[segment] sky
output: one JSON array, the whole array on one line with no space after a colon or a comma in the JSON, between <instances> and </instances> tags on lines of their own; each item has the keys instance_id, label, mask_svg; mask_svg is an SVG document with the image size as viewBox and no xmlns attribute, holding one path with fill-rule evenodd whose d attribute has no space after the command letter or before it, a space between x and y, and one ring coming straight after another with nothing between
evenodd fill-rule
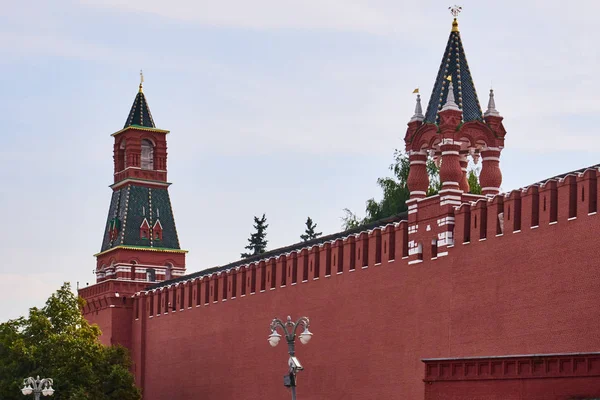
<instances>
[{"instance_id":1,"label":"sky","mask_svg":"<svg viewBox=\"0 0 600 400\"><path fill-rule=\"evenodd\" d=\"M187 271L193 272L238 260L252 230L253 215L267 214L269 249L298 242L308 215L324 234L340 231L344 207L363 215L366 199L382 197L375 180L388 175L395 148L402 148L406 125L414 110L413 88L419 87L426 107L451 27L450 5L440 1L356 0L169 0L71 0L0 2L0 163L2 226L0 233L0 322L26 314L29 307L38 306L65 281L82 286L94 283L95 254L99 251L110 201L112 172L112 133L122 128L137 91L140 69L144 70L144 90L157 127L172 131L168 138L170 193L181 245L188 250ZM492 85L508 133L501 160L504 191L516 189L552 176L600 162L600 92L597 18L600 2L579 0L568 4L554 0L485 2L465 0L459 22L464 47L482 106Z\"/></svg>"}]
</instances>

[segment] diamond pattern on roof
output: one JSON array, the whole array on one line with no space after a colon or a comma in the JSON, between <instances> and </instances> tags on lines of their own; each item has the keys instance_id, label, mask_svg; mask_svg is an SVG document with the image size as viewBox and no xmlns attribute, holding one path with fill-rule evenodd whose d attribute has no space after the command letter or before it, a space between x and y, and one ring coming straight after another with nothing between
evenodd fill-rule
<instances>
[{"instance_id":1,"label":"diamond pattern on roof","mask_svg":"<svg viewBox=\"0 0 600 400\"><path fill-rule=\"evenodd\" d=\"M450 35L440 66L428 105L425 117L425 123L439 123L438 113L445 103L448 95L448 82L447 77L451 75L454 88L454 93L456 101L463 114L463 121L483 120L482 110L481 109L473 80L469 69L460 34L458 31L453 31Z\"/></svg>"},{"instance_id":2,"label":"diamond pattern on roof","mask_svg":"<svg viewBox=\"0 0 600 400\"><path fill-rule=\"evenodd\" d=\"M125 128L132 125L145 127L152 128L156 127L153 120L151 113L149 109L147 101L143 92L140 90L136 96L128 117L124 127Z\"/></svg>"},{"instance_id":3,"label":"diamond pattern on roof","mask_svg":"<svg viewBox=\"0 0 600 400\"><path fill-rule=\"evenodd\" d=\"M173 213L168 190L130 185L113 192L104 236L101 251L105 251L111 248L122 245L149 247L176 249L180 249ZM140 233L140 226L145 218L151 227L159 220L162 228L162 240L157 240L153 237L141 238ZM112 222L116 218L121 224L117 237L111 240L110 230L113 226Z\"/></svg>"}]
</instances>

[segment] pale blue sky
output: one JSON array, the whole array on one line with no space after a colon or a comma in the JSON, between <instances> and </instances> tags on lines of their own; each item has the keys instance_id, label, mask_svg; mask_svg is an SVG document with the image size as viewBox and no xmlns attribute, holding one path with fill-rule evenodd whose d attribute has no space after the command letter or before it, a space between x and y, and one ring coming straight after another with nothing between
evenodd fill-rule
<instances>
[{"instance_id":1,"label":"pale blue sky","mask_svg":"<svg viewBox=\"0 0 600 400\"><path fill-rule=\"evenodd\" d=\"M420 86L426 106L451 26L447 3L438 1L358 0L233 0L214 2L199 0L60 0L3 2L0 8L0 98L1 132L0 162L2 225L0 240L1 321L24 314L30 306L38 305L64 281L94 282L95 253L99 250L109 204L112 173L112 132L121 129L137 90L139 69L145 72L145 92L157 126L169 130L169 175L172 200L182 248L188 249L188 272L236 261L250 233L253 215L268 214L270 249L297 242L309 214L325 234L339 231L344 207L363 213L365 199L380 196L375 179L386 174L394 149L401 147L406 126L414 107L413 88ZM600 8L599 2L519 1L488 2L462 1L461 34L481 103L485 105L491 81L508 133L501 163L505 190L521 187L553 175L600 162L599 48L596 21Z\"/></svg>"}]
</instances>

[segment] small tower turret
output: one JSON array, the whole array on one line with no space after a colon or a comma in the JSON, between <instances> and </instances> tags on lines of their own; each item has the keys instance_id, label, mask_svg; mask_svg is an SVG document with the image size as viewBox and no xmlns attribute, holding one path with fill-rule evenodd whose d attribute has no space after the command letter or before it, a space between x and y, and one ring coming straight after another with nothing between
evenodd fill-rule
<instances>
[{"instance_id":1,"label":"small tower turret","mask_svg":"<svg viewBox=\"0 0 600 400\"><path fill-rule=\"evenodd\" d=\"M494 195L500 193L500 186L502 182L502 174L499 164L502 146L486 146L481 150L482 164L482 169L479 177L483 195ZM487 125L501 141L503 143L506 132L502 123L503 118L497 110L496 107L493 89L490 89L488 107L484 115L485 121Z\"/></svg>"},{"instance_id":2,"label":"small tower turret","mask_svg":"<svg viewBox=\"0 0 600 400\"><path fill-rule=\"evenodd\" d=\"M494 194L499 192L501 177L498 162L504 143L505 130L502 124L502 118L496 109L492 91L486 114L482 112L478 97L466 57L456 16L461 11L461 7L450 7L453 16L452 27L423 120L413 117L409 123L405 139L407 153L415 156L411 160L411 170L409 174L409 188L411 192L411 199L422 197L422 190L413 189L410 184L419 182L420 187L426 179L420 165L425 164L422 154L429 154L438 160L441 155L440 179L442 184L441 194L446 204L461 204L460 194L469 192L467 173L468 158L471 154L475 162L480 156L484 159L480 179L484 194Z\"/></svg>"},{"instance_id":3,"label":"small tower turret","mask_svg":"<svg viewBox=\"0 0 600 400\"><path fill-rule=\"evenodd\" d=\"M429 185L429 179L426 167L427 153L423 151L408 151L409 155L410 169L407 183L410 193L410 199L416 199L423 198L426 196ZM419 92L419 89L414 89L417 94L414 114L409 122L405 141L409 140L422 124L425 118L422 111L421 100Z\"/></svg>"}]
</instances>

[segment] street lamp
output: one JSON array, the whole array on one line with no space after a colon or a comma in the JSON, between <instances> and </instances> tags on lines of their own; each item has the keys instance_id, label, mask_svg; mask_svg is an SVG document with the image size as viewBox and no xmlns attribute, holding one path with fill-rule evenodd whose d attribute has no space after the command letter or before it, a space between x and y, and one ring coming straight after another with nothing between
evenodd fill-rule
<instances>
[{"instance_id":1,"label":"street lamp","mask_svg":"<svg viewBox=\"0 0 600 400\"><path fill-rule=\"evenodd\" d=\"M36 379L31 377L24 379L23 384L24 387L21 390L24 395L29 395L33 393L35 397L35 400L40 400L40 394L43 394L45 396L53 396L54 390L52 387L54 381L50 378L45 378L40 380L38 375Z\"/></svg>"},{"instance_id":2,"label":"street lamp","mask_svg":"<svg viewBox=\"0 0 600 400\"><path fill-rule=\"evenodd\" d=\"M276 318L270 324L271 333L268 338L269 344L273 347L277 346L281 340L281 336L277 331L278 327L282 329L284 335L288 345L288 352L290 356L288 361L289 373L284 376L284 386L291 388L292 396L292 400L296 400L296 373L304 369L295 355L295 344L296 332L299 326L302 326L304 329L302 333L297 336L302 344L307 344L310 340L313 334L309 330L309 319L306 317L300 317L296 323L292 322L291 317L288 315L286 322L284 322Z\"/></svg>"}]
</instances>

